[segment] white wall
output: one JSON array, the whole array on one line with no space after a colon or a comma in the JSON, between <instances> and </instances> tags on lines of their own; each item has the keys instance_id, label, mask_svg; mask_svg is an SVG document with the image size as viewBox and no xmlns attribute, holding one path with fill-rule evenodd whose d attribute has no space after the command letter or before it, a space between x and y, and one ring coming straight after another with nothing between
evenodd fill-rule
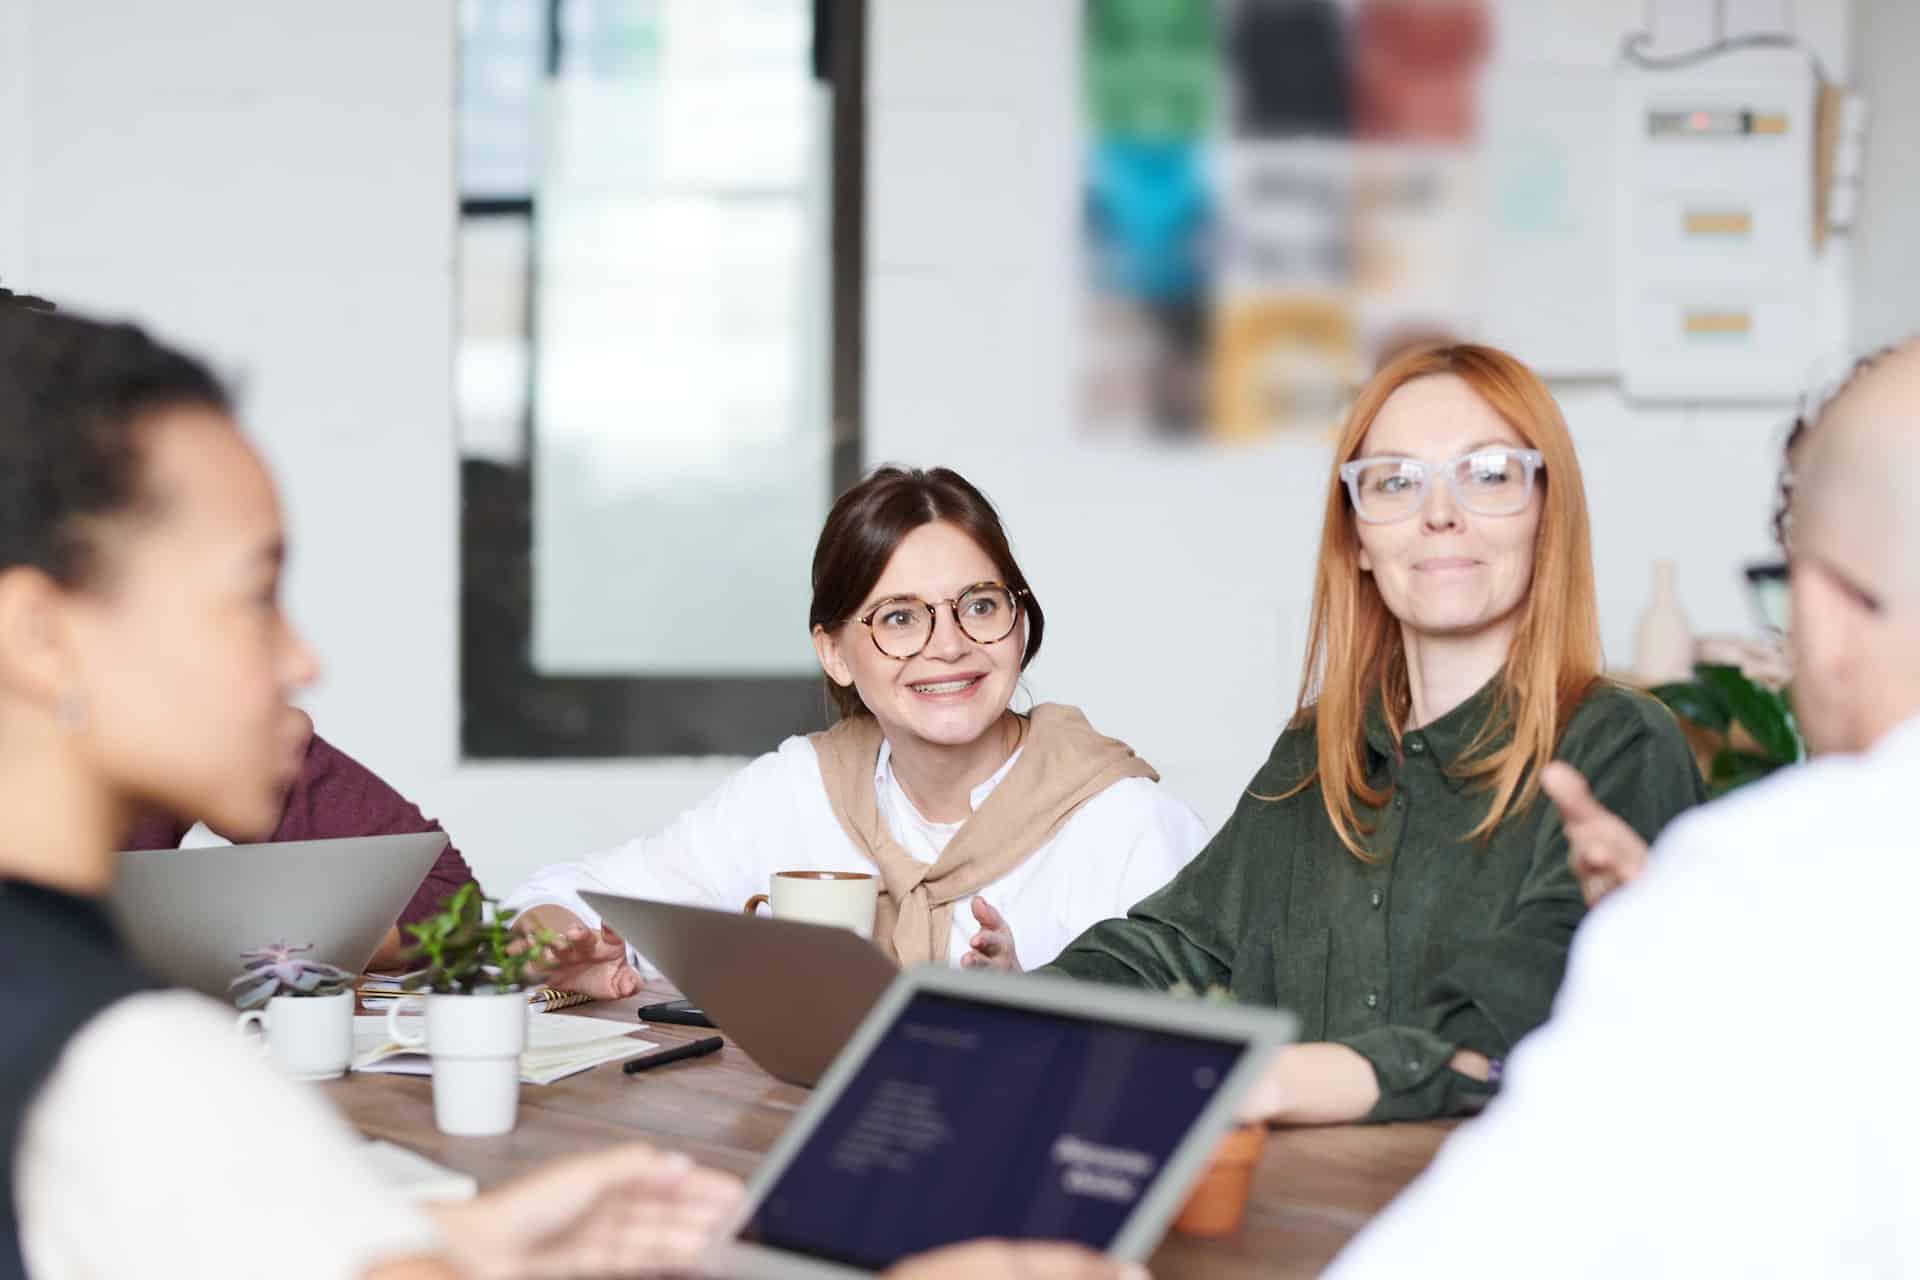
<instances>
[{"instance_id":1,"label":"white wall","mask_svg":"<svg viewBox=\"0 0 1920 1280\"><path fill-rule=\"evenodd\" d=\"M306 701L323 730L444 821L488 881L504 889L528 867L659 823L724 777L724 763L459 766L457 759L457 478L451 400L453 14L451 0L338 0L320 8L286 2L236 7L216 0L7 0L0 8L0 38L21 27L0 67L31 72L24 103L10 113L0 79L0 142L24 134L28 143L0 162L0 180L18 174L30 213L18 281L0 258L2 277L78 308L133 315L213 357L240 382L248 423L280 476L294 543L289 605L325 660L324 681ZM7 183L0 183L0 250L4 240Z\"/></svg>"},{"instance_id":2,"label":"white wall","mask_svg":"<svg viewBox=\"0 0 1920 1280\"><path fill-rule=\"evenodd\" d=\"M17 286L25 267L26 188L23 162L27 152L29 132L29 86L26 55L29 11L22 5L0 5L0 285Z\"/></svg>"},{"instance_id":3,"label":"white wall","mask_svg":"<svg viewBox=\"0 0 1920 1280\"><path fill-rule=\"evenodd\" d=\"M868 443L872 458L957 465L1002 505L1026 569L1050 608L1047 648L1029 680L1037 697L1082 702L1100 724L1132 741L1213 822L1223 817L1264 753L1297 688L1327 457L1323 444L1273 443L1237 451L1184 452L1144 445L1090 447L1074 440L1071 388L1079 291L1074 254L1079 193L1078 4L1008 0L881 0L872 6ZM1556 385L1587 471L1606 652L1624 667L1656 557L1676 559L1684 603L1698 632L1748 630L1738 566L1769 552L1767 521L1784 410L1628 405L1610 383ZM1604 67L1642 14L1639 0L1565 0L1544 20L1537 0L1507 0L1508 38L1540 41L1532 55L1563 66ZM1822 266L1817 328L1824 346L1845 347L1845 245ZM1844 5L1801 0L1801 28L1836 72L1846 67ZM1166 591L1175 628L1157 634L1119 621L1112 611L1145 583Z\"/></svg>"},{"instance_id":4,"label":"white wall","mask_svg":"<svg viewBox=\"0 0 1920 1280\"><path fill-rule=\"evenodd\" d=\"M230 5L209 0L14 0L0 8L0 55L0 277L80 307L137 315L240 375L249 421L282 478L295 541L290 603L329 665L309 704L323 730L444 820L483 876L503 890L532 865L660 825L722 778L733 762L461 765L457 759L457 490L450 394L452 2ZM1069 401L1079 294L1072 256L1077 206L1077 12L1074 0L874 0L870 97L868 457L959 466L999 502L1052 623L1031 692L1086 705L1097 724L1132 741L1211 822L1222 818L1269 744L1296 684L1324 459L1321 447L1279 443L1228 453L1078 445ZM1686 604L1700 630L1744 629L1736 565L1764 550L1779 414L1699 408L1632 410L1606 385L1558 387L1588 469L1608 651L1624 663L1655 555L1678 559ZM1846 299L1837 264L1827 272L1824 330L1838 345ZM1828 61L1844 66L1844 22L1819 13ZM16 178L18 269L9 260L9 180ZM1633 0L1580 0L1629 22ZM1169 618L1156 628L1128 614L1140 606ZM1605 57L1584 40L1562 57Z\"/></svg>"},{"instance_id":5,"label":"white wall","mask_svg":"<svg viewBox=\"0 0 1920 1280\"><path fill-rule=\"evenodd\" d=\"M1858 286L1853 296L1853 328L1856 349L1870 350L1920 332L1920 205L1920 77L1914 76L1914 56L1920 49L1920 5L1910 0L1854 0L1857 89L1865 96L1869 112L1859 215L1854 235Z\"/></svg>"}]
</instances>

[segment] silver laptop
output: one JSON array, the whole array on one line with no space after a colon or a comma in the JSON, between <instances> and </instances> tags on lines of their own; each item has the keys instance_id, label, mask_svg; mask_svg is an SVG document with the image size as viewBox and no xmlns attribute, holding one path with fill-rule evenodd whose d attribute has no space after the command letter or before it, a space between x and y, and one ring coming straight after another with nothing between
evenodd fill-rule
<instances>
[{"instance_id":1,"label":"silver laptop","mask_svg":"<svg viewBox=\"0 0 1920 1280\"><path fill-rule=\"evenodd\" d=\"M444 831L265 844L123 852L108 907L132 952L147 968L168 981L226 999L230 980L240 972L242 951L277 942L314 947L307 957L361 972L448 842Z\"/></svg>"},{"instance_id":2,"label":"silver laptop","mask_svg":"<svg viewBox=\"0 0 1920 1280\"><path fill-rule=\"evenodd\" d=\"M874 944L847 929L591 892L581 895L594 910L763 1068L780 1080L810 1087L821 1077L897 973L897 968Z\"/></svg>"},{"instance_id":3,"label":"silver laptop","mask_svg":"<svg viewBox=\"0 0 1920 1280\"><path fill-rule=\"evenodd\" d=\"M1122 1260L1142 1260L1152 1251L1234 1118L1239 1099L1297 1025L1284 1011L1215 1005L1052 977L919 967L899 975L755 1173L741 1209L702 1268L709 1275L840 1277L876 1273L907 1256L970 1239L1069 1240Z\"/></svg>"}]
</instances>

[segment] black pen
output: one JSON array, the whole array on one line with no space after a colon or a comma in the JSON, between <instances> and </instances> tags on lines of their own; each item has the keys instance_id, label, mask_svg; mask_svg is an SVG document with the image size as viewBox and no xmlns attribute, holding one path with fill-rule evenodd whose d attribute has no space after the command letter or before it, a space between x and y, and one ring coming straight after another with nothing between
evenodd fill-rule
<instances>
[{"instance_id":1,"label":"black pen","mask_svg":"<svg viewBox=\"0 0 1920 1280\"><path fill-rule=\"evenodd\" d=\"M722 1048L725 1041L719 1035L706 1038L630 1060L624 1064L623 1071L630 1075L655 1067L712 1053Z\"/></svg>"}]
</instances>

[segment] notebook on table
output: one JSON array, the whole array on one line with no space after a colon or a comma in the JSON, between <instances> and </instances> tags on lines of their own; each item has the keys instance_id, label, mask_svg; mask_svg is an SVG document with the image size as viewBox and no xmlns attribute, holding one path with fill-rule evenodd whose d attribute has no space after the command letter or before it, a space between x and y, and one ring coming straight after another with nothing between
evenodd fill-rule
<instances>
[{"instance_id":1,"label":"notebook on table","mask_svg":"<svg viewBox=\"0 0 1920 1280\"><path fill-rule=\"evenodd\" d=\"M1236 1104L1279 1046L1295 1035L1296 1019L1281 1011L1217 1005L1048 977L920 967L901 974L887 990L753 1177L742 1208L702 1267L708 1275L845 1277L880 1272L905 1257L970 1239L1069 1240L1125 1261L1150 1254L1234 1118Z\"/></svg>"},{"instance_id":2,"label":"notebook on table","mask_svg":"<svg viewBox=\"0 0 1920 1280\"><path fill-rule=\"evenodd\" d=\"M472 1199L477 1193L477 1180L472 1176L446 1167L409 1148L382 1140L368 1140L360 1149L361 1163L376 1177L389 1195L406 1202L423 1204L443 1201Z\"/></svg>"},{"instance_id":3,"label":"notebook on table","mask_svg":"<svg viewBox=\"0 0 1920 1280\"><path fill-rule=\"evenodd\" d=\"M603 1064L620 1061L660 1047L656 1043L631 1034L635 1025L605 1019L559 1014L536 1014L529 1016L527 1044L521 1056L521 1082L541 1086ZM355 1016L353 1071L431 1076L431 1059L427 1048L402 1045L389 1038L386 1015ZM404 1017L400 1020L417 1024L421 1019Z\"/></svg>"},{"instance_id":4,"label":"notebook on table","mask_svg":"<svg viewBox=\"0 0 1920 1280\"><path fill-rule=\"evenodd\" d=\"M402 986L407 975L370 973L364 975L357 985L361 1007L382 1010L399 1000L419 996L420 992L408 991ZM551 987L541 986L527 991L528 1006L538 1011L551 1012L594 1001L594 997L580 992L561 991Z\"/></svg>"}]
</instances>

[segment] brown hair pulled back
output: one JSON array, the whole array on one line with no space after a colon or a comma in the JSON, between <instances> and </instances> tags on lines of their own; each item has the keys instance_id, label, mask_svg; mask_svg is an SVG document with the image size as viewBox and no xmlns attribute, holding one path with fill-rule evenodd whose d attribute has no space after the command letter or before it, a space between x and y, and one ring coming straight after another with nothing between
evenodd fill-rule
<instances>
[{"instance_id":1,"label":"brown hair pulled back","mask_svg":"<svg viewBox=\"0 0 1920 1280\"><path fill-rule=\"evenodd\" d=\"M994 563L1003 583L1017 591L1027 624L1026 647L1020 664L1023 671L1039 653L1044 630L1044 612L1012 553L1007 534L993 505L966 479L948 468L919 469L882 465L841 495L830 510L813 554L810 626L832 631L851 620L905 537L922 526L945 521L966 533ZM828 680L828 694L842 719L870 714L854 687L843 688Z\"/></svg>"}]
</instances>

